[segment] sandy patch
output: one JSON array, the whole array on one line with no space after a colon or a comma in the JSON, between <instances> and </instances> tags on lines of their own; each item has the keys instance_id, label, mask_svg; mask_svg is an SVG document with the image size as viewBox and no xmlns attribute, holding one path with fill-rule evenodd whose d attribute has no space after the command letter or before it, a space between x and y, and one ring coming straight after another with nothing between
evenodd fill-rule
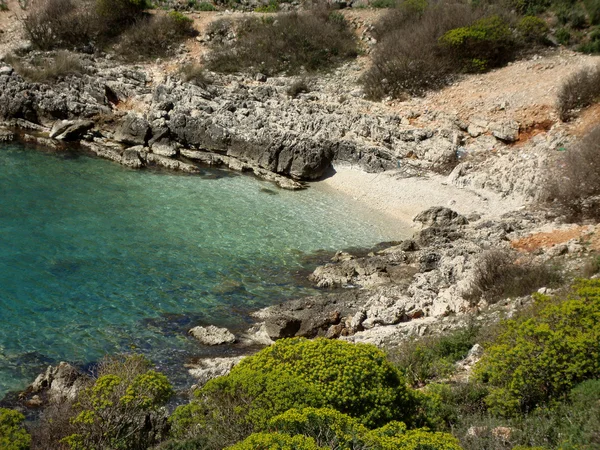
<instances>
[{"instance_id":1,"label":"sandy patch","mask_svg":"<svg viewBox=\"0 0 600 450\"><path fill-rule=\"evenodd\" d=\"M412 219L420 212L432 206L445 206L465 215L477 213L484 217L497 217L509 211L521 208L523 204L521 198L502 198L496 194L485 191L477 191L469 189L464 189L445 183L446 177L435 175L424 177L403 178L397 170L372 174L345 165L335 167L336 173L330 177L315 183L320 189L328 189L342 195L349 196L377 214L406 223L412 223Z\"/></svg>"}]
</instances>

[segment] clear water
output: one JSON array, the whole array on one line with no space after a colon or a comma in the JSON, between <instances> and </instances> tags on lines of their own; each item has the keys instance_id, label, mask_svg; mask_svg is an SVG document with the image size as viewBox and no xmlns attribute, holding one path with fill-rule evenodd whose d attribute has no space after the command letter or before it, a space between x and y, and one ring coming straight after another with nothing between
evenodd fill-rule
<instances>
[{"instance_id":1,"label":"clear water","mask_svg":"<svg viewBox=\"0 0 600 450\"><path fill-rule=\"evenodd\" d=\"M212 323L241 328L248 320L249 310L311 292L294 274L306 267L306 255L321 249L332 250L354 246L366 246L398 238L400 232L374 222L374 216L349 200L315 189L299 192L284 191L250 177L209 170L202 177L145 171L133 171L107 161L82 156L49 154L15 145L0 146L0 396L11 390L22 388L46 364L62 360L85 364L119 351L139 351L166 366L202 351L184 332L195 324Z\"/></svg>"}]
</instances>

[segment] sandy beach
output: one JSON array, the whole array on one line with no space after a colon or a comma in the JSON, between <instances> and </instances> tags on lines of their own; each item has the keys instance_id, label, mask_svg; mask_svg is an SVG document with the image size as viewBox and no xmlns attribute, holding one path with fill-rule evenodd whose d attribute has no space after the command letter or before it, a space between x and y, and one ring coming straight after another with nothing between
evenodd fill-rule
<instances>
[{"instance_id":1,"label":"sandy beach","mask_svg":"<svg viewBox=\"0 0 600 450\"><path fill-rule=\"evenodd\" d=\"M431 206L445 206L465 215L478 213L483 217L492 218L523 207L523 199L516 197L504 197L488 191L480 191L465 189L446 183L447 177L433 174L422 177L405 178L396 170L379 173L368 173L348 165L337 165L334 169L336 174L314 184L319 188L333 191L339 194L349 196L372 210L393 220L411 224L415 215Z\"/></svg>"}]
</instances>

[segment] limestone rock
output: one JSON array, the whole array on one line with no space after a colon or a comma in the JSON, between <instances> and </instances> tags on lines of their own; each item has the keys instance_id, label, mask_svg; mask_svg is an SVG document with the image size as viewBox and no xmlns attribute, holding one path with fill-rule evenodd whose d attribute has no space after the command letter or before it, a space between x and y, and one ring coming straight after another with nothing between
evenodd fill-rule
<instances>
[{"instance_id":1,"label":"limestone rock","mask_svg":"<svg viewBox=\"0 0 600 450\"><path fill-rule=\"evenodd\" d=\"M456 225L464 225L468 223L468 220L463 216L448 208L439 206L434 206L418 214L413 220L414 222L418 222L426 226L434 226L446 227Z\"/></svg>"},{"instance_id":2,"label":"limestone rock","mask_svg":"<svg viewBox=\"0 0 600 450\"><path fill-rule=\"evenodd\" d=\"M49 136L52 138L60 140L75 140L80 138L89 130L94 126L94 122L89 120L62 120L54 123Z\"/></svg>"},{"instance_id":3,"label":"limestone rock","mask_svg":"<svg viewBox=\"0 0 600 450\"><path fill-rule=\"evenodd\" d=\"M75 399L79 391L84 388L90 377L83 374L73 366L65 362L60 362L58 366L49 366L45 372L39 375L26 391L36 394L43 393L47 394L50 400L59 400L62 398Z\"/></svg>"},{"instance_id":4,"label":"limestone rock","mask_svg":"<svg viewBox=\"0 0 600 450\"><path fill-rule=\"evenodd\" d=\"M197 387L201 387L209 381L220 376L227 375L235 365L237 365L245 356L239 356L237 357L224 357L204 359L199 361L195 364L191 365L187 365L188 371L197 381Z\"/></svg>"},{"instance_id":5,"label":"limestone rock","mask_svg":"<svg viewBox=\"0 0 600 450\"><path fill-rule=\"evenodd\" d=\"M493 123L489 125L490 130L495 137L503 141L510 142L514 142L518 139L519 135L520 127L519 123L513 120L509 120L499 123Z\"/></svg>"},{"instance_id":6,"label":"limestone rock","mask_svg":"<svg viewBox=\"0 0 600 450\"><path fill-rule=\"evenodd\" d=\"M198 326L189 330L189 333L204 345L210 345L233 344L236 340L235 335L225 328L220 328L213 325L206 326L208 327Z\"/></svg>"},{"instance_id":7,"label":"limestone rock","mask_svg":"<svg viewBox=\"0 0 600 450\"><path fill-rule=\"evenodd\" d=\"M117 128L114 135L114 139L119 142L132 145L145 145L149 137L150 127L149 123L141 115L133 113L129 113L122 121Z\"/></svg>"}]
</instances>

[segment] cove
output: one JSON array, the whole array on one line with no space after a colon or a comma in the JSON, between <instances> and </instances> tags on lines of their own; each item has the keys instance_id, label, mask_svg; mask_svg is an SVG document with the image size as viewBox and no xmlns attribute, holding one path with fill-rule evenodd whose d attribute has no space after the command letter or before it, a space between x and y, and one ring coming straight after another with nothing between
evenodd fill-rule
<instances>
[{"instance_id":1,"label":"cove","mask_svg":"<svg viewBox=\"0 0 600 450\"><path fill-rule=\"evenodd\" d=\"M383 241L402 239L402 228L395 229L390 223L378 222L374 214L350 199L314 188L299 192L284 191L252 177L207 169L200 177L161 172L130 170L113 163L79 154L46 153L12 143L0 147L0 397L12 390L23 388L45 365L64 360L85 365L109 353L137 351L166 367L177 361L180 370L185 357L200 353L199 345L185 335L187 327L210 323L239 329L248 323L250 310L315 292L294 275L307 269L306 257L315 251L370 246Z\"/></svg>"}]
</instances>

